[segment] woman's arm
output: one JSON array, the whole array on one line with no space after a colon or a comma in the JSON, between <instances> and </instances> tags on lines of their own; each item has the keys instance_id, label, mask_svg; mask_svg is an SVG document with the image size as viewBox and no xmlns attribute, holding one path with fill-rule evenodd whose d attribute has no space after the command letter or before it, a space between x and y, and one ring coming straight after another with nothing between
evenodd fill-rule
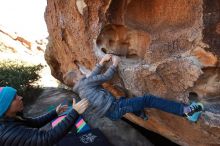
<instances>
[{"instance_id":1,"label":"woman's arm","mask_svg":"<svg viewBox=\"0 0 220 146\"><path fill-rule=\"evenodd\" d=\"M74 110L72 110L63 120L62 122L57 125L53 128L48 131L42 131L38 129L34 128L30 128L26 126L9 126L2 131L1 134L0 142L1 146L10 146L8 145L17 146L33 146L31 145L38 146L51 146L55 144L60 140L70 131L72 126L74 126L74 124L78 117L78 113Z\"/></svg>"},{"instance_id":2,"label":"woman's arm","mask_svg":"<svg viewBox=\"0 0 220 146\"><path fill-rule=\"evenodd\" d=\"M58 116L56 111L55 109L50 112L44 115L34 118L25 118L27 124L31 127L36 128L40 128L44 126L48 123L55 119Z\"/></svg>"},{"instance_id":3,"label":"woman's arm","mask_svg":"<svg viewBox=\"0 0 220 146\"><path fill-rule=\"evenodd\" d=\"M1 129L0 136L0 145L3 146L10 146L8 145L17 146L33 146L31 145L38 146L51 146L55 144L60 140L69 132L76 121L79 115L80 114L81 114L87 109L88 105L88 102L85 98L77 103L76 104L74 99L73 104L73 108L62 121L53 128L48 131L42 131L36 128L31 128L25 125L15 124L11 123L10 125L6 125L5 127Z\"/></svg>"}]
</instances>

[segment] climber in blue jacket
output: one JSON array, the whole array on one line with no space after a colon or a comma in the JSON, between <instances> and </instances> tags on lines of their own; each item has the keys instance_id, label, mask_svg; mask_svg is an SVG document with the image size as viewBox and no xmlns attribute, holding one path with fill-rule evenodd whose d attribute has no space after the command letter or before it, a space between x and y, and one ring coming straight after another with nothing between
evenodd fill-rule
<instances>
[{"instance_id":1,"label":"climber in blue jacket","mask_svg":"<svg viewBox=\"0 0 220 146\"><path fill-rule=\"evenodd\" d=\"M120 57L110 54L106 54L96 66L90 74L86 76L82 74L78 71L74 70L67 72L64 76L64 82L70 84L74 85L73 87L73 91L79 94L80 98L84 99L84 98L89 100L90 105L86 113L90 113L90 114L94 113L93 116L100 117L105 116L112 120L117 120L121 118L125 114L129 112L133 112L133 113L141 111L145 108L154 108L170 113L183 117L187 117L187 119L195 123L199 118L203 109L203 105L201 103L195 102L189 105L173 101L163 98L152 95L145 94L145 95L139 97L129 98L123 97L118 100L107 90L102 87L101 85L106 82L110 80L114 75L117 69L117 67L120 61ZM104 63L109 61L112 60L112 65L103 73L101 73L104 67ZM95 111L91 113L92 112L90 111Z\"/></svg>"},{"instance_id":2,"label":"climber in blue jacket","mask_svg":"<svg viewBox=\"0 0 220 146\"><path fill-rule=\"evenodd\" d=\"M47 131L40 130L38 129L42 127L56 118L59 114L63 112L67 109L67 105L62 105L64 106L59 105L56 109L52 111L47 114L40 116L36 118L26 118L17 114L23 110L23 104L22 97L18 95L16 89L9 87L0 87L0 146L51 146L55 144L60 140L71 130L79 115L83 113L87 108L89 103L85 98L77 103L73 99L72 109L67 115L62 122L57 125L53 128Z\"/></svg>"}]
</instances>

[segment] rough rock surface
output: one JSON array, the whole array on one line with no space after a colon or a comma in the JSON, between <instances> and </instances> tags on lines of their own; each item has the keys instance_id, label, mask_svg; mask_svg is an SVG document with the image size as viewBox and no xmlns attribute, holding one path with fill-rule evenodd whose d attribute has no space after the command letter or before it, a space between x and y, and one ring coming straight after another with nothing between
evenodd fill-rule
<instances>
[{"instance_id":1,"label":"rough rock surface","mask_svg":"<svg viewBox=\"0 0 220 146\"><path fill-rule=\"evenodd\" d=\"M98 120L96 120L86 119L86 120L91 128L99 128L106 136L111 143L116 146L152 146L152 144L143 136L136 130L126 123L121 120L117 121L112 121L107 118L102 118ZM62 102L67 99L71 104L72 102L72 97L78 97L72 92L64 89L50 88L45 88L44 92L42 93L33 105L30 105L25 109L26 113L25 111L26 116L30 116L32 117L40 115L48 112L49 110L53 109ZM45 129L50 128L50 124L43 128Z\"/></svg>"},{"instance_id":2,"label":"rough rock surface","mask_svg":"<svg viewBox=\"0 0 220 146\"><path fill-rule=\"evenodd\" d=\"M197 100L203 102L205 106L205 111L202 116L200 121L196 123L191 123L184 119L179 117L156 110L150 109L146 111L150 117L149 121L144 121L132 115L125 115L128 119L146 128L161 134L162 135L181 145L215 145L220 144L220 66L219 60L220 52L219 50L220 44L219 22L220 18L220 0L119 0L71 0L67 1L59 0L48 0L45 17L49 33L49 43L45 55L47 61L51 68L53 76L62 81L64 75L68 70L75 69L79 69L83 71L92 69L101 57L106 53L112 53L121 56L122 60L118 69L118 73L115 78L108 84L116 89L127 89L128 96L141 95L146 92L166 98L187 103L190 100Z\"/></svg>"}]
</instances>

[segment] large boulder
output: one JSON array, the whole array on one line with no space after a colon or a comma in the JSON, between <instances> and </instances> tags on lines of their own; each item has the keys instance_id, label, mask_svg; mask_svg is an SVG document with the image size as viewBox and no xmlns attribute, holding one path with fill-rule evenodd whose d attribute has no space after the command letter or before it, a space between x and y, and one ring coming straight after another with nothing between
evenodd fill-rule
<instances>
[{"instance_id":1,"label":"large boulder","mask_svg":"<svg viewBox=\"0 0 220 146\"><path fill-rule=\"evenodd\" d=\"M219 57L220 37L218 24L220 19L220 0L119 0L71 0L67 1L61 0L48 0L45 14L45 18L49 33L49 43L46 50L45 57L52 71L52 75L62 82L63 77L66 72L72 69L77 69L83 71L91 70L101 57L106 53L112 53L121 56L122 60L118 69L118 73L108 85L112 90L125 89L129 92L128 96L139 96L146 92L176 101L188 103L191 100L197 100L203 102L205 106L205 111L202 115L201 119L196 123L191 123L185 119L160 111L152 109L147 110L150 120L144 121L132 115L126 115L126 118L144 127L162 135L181 145L209 145L220 144L220 72Z\"/></svg>"}]
</instances>

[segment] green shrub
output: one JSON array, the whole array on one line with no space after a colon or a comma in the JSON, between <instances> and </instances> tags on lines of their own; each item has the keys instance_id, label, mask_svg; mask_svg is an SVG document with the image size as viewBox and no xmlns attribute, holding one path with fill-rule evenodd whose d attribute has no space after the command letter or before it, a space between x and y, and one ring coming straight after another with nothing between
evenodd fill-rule
<instances>
[{"instance_id":1,"label":"green shrub","mask_svg":"<svg viewBox=\"0 0 220 146\"><path fill-rule=\"evenodd\" d=\"M37 65L28 65L23 62L9 61L0 61L0 86L10 86L16 89L18 94L24 97L31 96L31 92L33 92L33 89L39 89L39 87L35 85L35 86L32 84L40 78L39 73L39 72L43 67L41 64Z\"/></svg>"}]
</instances>

